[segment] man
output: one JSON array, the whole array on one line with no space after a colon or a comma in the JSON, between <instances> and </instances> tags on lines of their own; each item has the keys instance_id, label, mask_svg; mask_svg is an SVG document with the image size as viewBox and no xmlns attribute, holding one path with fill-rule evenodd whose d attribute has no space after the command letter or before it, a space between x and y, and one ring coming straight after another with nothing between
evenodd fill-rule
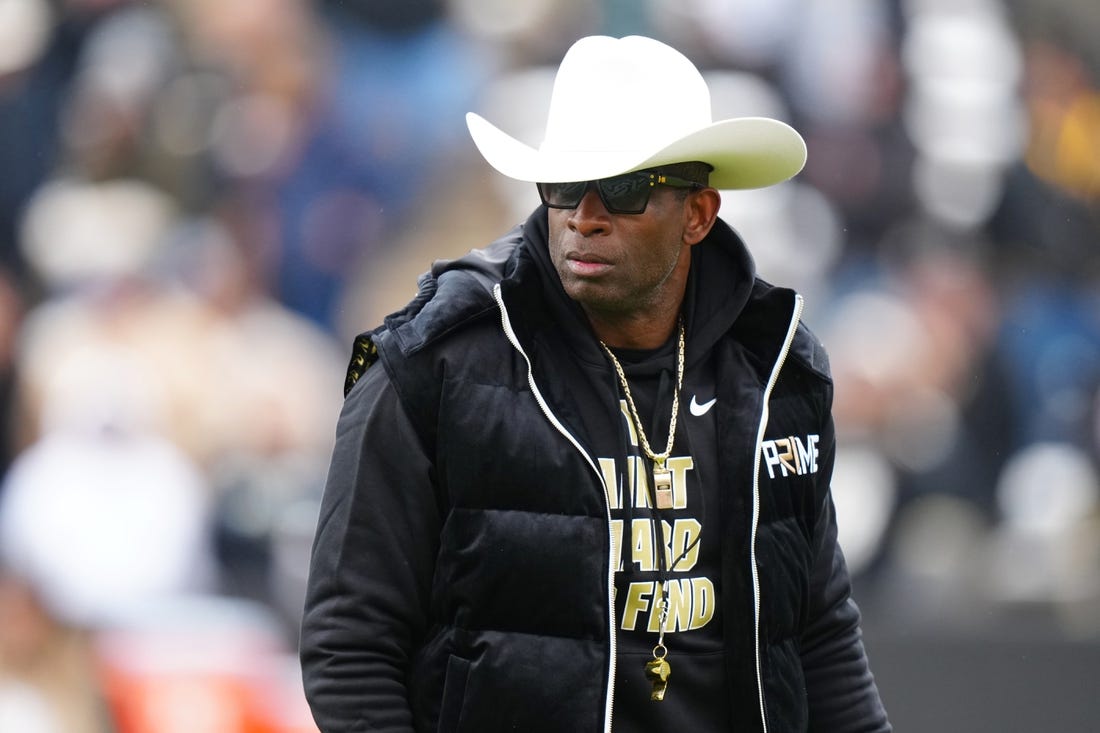
<instances>
[{"instance_id":1,"label":"man","mask_svg":"<svg viewBox=\"0 0 1100 733\"><path fill-rule=\"evenodd\" d=\"M556 76L545 140L538 150L525 146L474 114L467 117L473 139L488 162L506 175L536 183L544 204L522 225L485 249L432 267L413 302L357 341L317 533L301 640L306 691L321 731L890 731L865 658L828 490L834 454L830 381L823 349L799 322L801 298L755 278L751 259L735 232L717 218L720 189L777 184L801 170L806 148L797 133L778 121L752 118L711 122L707 85L684 55L649 38L589 37L571 47Z\"/></svg>"}]
</instances>

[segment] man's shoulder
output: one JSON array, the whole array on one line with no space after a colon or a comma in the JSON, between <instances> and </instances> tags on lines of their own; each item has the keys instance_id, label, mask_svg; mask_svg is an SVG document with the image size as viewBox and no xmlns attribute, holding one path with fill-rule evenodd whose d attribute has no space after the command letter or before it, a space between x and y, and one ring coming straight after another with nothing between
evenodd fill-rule
<instances>
[{"instance_id":1,"label":"man's shoulder","mask_svg":"<svg viewBox=\"0 0 1100 733\"><path fill-rule=\"evenodd\" d=\"M410 369L415 363L434 360L439 353L457 343L475 350L479 324L495 324L497 307L494 287L511 273L518 247L522 241L522 231L518 227L483 248L472 250L460 258L435 261L428 271L419 276L416 296L401 309L388 315L378 327L362 333L354 339L345 388L346 394L367 369L380 360L387 365L387 371Z\"/></svg>"},{"instance_id":2,"label":"man's shoulder","mask_svg":"<svg viewBox=\"0 0 1100 733\"><path fill-rule=\"evenodd\" d=\"M791 354L796 360L821 377L831 381L831 373L828 353L823 343L815 333L804 323L800 321L791 348Z\"/></svg>"},{"instance_id":3,"label":"man's shoulder","mask_svg":"<svg viewBox=\"0 0 1100 733\"><path fill-rule=\"evenodd\" d=\"M775 337L777 329L784 329L793 317L801 296L791 289L772 284L759 277L755 277L749 303L744 313L755 326L757 334L771 333ZM790 349L789 358L823 379L831 381L831 375L828 353L823 343L800 316Z\"/></svg>"}]
</instances>

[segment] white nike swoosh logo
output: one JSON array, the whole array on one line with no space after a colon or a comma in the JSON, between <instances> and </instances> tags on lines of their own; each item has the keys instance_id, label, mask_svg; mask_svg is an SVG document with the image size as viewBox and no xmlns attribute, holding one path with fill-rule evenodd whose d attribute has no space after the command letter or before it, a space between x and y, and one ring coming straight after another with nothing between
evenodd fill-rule
<instances>
[{"instance_id":1,"label":"white nike swoosh logo","mask_svg":"<svg viewBox=\"0 0 1100 733\"><path fill-rule=\"evenodd\" d=\"M716 397L702 404L698 403L695 395L693 395L689 408L693 416L703 416L713 407L717 400Z\"/></svg>"}]
</instances>

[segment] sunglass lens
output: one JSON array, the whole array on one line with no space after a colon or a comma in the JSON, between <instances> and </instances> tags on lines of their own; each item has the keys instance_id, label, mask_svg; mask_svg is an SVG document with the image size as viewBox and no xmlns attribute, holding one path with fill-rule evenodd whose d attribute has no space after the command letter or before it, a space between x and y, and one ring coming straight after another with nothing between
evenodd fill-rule
<instances>
[{"instance_id":1,"label":"sunglass lens","mask_svg":"<svg viewBox=\"0 0 1100 733\"><path fill-rule=\"evenodd\" d=\"M633 172L596 181L600 197L609 212L617 214L639 214L645 212L652 189L650 173L644 172ZM570 209L577 208L592 182L571 182L537 183L541 198L546 205L553 208Z\"/></svg>"},{"instance_id":2,"label":"sunglass lens","mask_svg":"<svg viewBox=\"0 0 1100 733\"><path fill-rule=\"evenodd\" d=\"M612 213L635 214L644 212L648 202L651 190L649 174L635 172L600 180L598 184L605 204Z\"/></svg>"},{"instance_id":3,"label":"sunglass lens","mask_svg":"<svg viewBox=\"0 0 1100 733\"><path fill-rule=\"evenodd\" d=\"M579 204L587 189L589 182L564 182L562 183L537 183L538 189L545 204L553 208L574 208Z\"/></svg>"}]
</instances>

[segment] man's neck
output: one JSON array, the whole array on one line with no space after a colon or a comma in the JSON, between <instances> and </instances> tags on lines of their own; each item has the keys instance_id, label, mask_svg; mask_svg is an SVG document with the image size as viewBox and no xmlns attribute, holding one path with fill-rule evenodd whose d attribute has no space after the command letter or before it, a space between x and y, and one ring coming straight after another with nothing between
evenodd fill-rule
<instances>
[{"instance_id":1,"label":"man's neck","mask_svg":"<svg viewBox=\"0 0 1100 733\"><path fill-rule=\"evenodd\" d=\"M588 319L598 339L610 347L637 350L650 350L658 348L667 342L673 335L679 318L679 309L655 317L648 314L644 316L637 315L620 318L608 318L598 314L588 313Z\"/></svg>"}]
</instances>

